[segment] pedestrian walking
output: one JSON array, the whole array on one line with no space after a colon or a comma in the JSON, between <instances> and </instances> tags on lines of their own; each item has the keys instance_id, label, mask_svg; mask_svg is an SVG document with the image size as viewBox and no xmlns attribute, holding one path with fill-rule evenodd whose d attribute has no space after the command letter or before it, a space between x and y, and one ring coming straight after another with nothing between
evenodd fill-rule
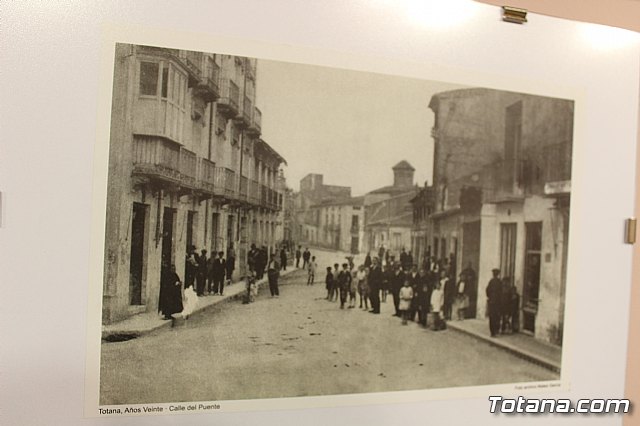
<instances>
[{"instance_id":1,"label":"pedestrian walking","mask_svg":"<svg viewBox=\"0 0 640 426\"><path fill-rule=\"evenodd\" d=\"M308 264L308 276L307 285L313 285L314 283L315 275L317 267L316 261L315 260L315 256L313 256L311 260Z\"/></svg>"},{"instance_id":2,"label":"pedestrian walking","mask_svg":"<svg viewBox=\"0 0 640 426\"><path fill-rule=\"evenodd\" d=\"M502 294L502 283L499 277L500 275L500 270L496 268L492 269L493 278L490 280L486 289L486 295L488 299L488 303L487 303L489 314L489 325L491 337L496 337L499 331L500 327L501 304Z\"/></svg>"},{"instance_id":3,"label":"pedestrian walking","mask_svg":"<svg viewBox=\"0 0 640 426\"><path fill-rule=\"evenodd\" d=\"M280 266L276 260L272 257L268 265L268 269L267 273L271 297L279 297L279 290L278 285Z\"/></svg>"},{"instance_id":4,"label":"pedestrian walking","mask_svg":"<svg viewBox=\"0 0 640 426\"><path fill-rule=\"evenodd\" d=\"M403 286L400 290L399 294L400 300L399 305L399 309L401 313L402 319L402 324L407 326L407 321L411 305L414 295L409 279L406 279Z\"/></svg>"},{"instance_id":5,"label":"pedestrian walking","mask_svg":"<svg viewBox=\"0 0 640 426\"><path fill-rule=\"evenodd\" d=\"M370 252L367 252L367 254L365 258L364 265L365 268L369 268L371 267L372 259L371 260Z\"/></svg>"}]
</instances>

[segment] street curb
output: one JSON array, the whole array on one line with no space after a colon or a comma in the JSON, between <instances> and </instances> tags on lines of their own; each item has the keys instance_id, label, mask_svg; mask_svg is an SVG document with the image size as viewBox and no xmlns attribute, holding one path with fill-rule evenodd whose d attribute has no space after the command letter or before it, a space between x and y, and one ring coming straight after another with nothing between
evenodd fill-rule
<instances>
[{"instance_id":1,"label":"street curb","mask_svg":"<svg viewBox=\"0 0 640 426\"><path fill-rule=\"evenodd\" d=\"M144 328L124 331L120 332L116 330L109 331L101 330L101 342L113 342L130 340L136 338L146 335L152 332L166 328L174 328L186 326L189 317L208 311L211 308L219 305L223 303L228 303L239 299L247 293L244 290L239 292L219 297L211 303L206 305L198 306L186 319L182 317L178 317L171 320L162 320L158 319L159 322ZM268 278L266 277L255 283L259 289L268 286ZM301 269L290 269L286 271L280 271L280 277L282 277ZM232 284L240 284L244 286L245 281L240 279Z\"/></svg>"},{"instance_id":2,"label":"street curb","mask_svg":"<svg viewBox=\"0 0 640 426\"><path fill-rule=\"evenodd\" d=\"M498 338L493 338L475 333L471 331L458 327L450 322L447 323L447 328L466 335L473 337L490 345L504 350L520 358L545 368L559 374L561 373L561 366L549 359L521 349Z\"/></svg>"}]
</instances>

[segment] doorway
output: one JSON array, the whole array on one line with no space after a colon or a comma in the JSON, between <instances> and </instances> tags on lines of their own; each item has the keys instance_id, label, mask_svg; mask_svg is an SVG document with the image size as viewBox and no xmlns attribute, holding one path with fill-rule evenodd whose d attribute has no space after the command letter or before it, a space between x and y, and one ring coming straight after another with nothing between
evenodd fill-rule
<instances>
[{"instance_id":1,"label":"doorway","mask_svg":"<svg viewBox=\"0 0 640 426\"><path fill-rule=\"evenodd\" d=\"M523 329L535 334L535 324L539 301L541 258L542 222L529 222L525 224L526 229L525 252L525 268L523 294Z\"/></svg>"},{"instance_id":2,"label":"doorway","mask_svg":"<svg viewBox=\"0 0 640 426\"><path fill-rule=\"evenodd\" d=\"M147 205L133 202L131 236L130 263L129 298L129 305L143 305L143 292L144 262L145 240L145 235L147 211Z\"/></svg>"},{"instance_id":3,"label":"doorway","mask_svg":"<svg viewBox=\"0 0 640 426\"><path fill-rule=\"evenodd\" d=\"M173 242L176 210L165 206L163 216L162 241L161 260L162 264L161 267L163 272L171 266L174 262L174 251Z\"/></svg>"}]
</instances>

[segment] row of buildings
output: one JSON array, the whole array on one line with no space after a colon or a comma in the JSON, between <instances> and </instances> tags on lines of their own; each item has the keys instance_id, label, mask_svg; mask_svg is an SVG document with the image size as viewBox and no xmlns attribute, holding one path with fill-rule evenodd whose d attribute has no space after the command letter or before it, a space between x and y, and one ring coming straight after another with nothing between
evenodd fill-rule
<instances>
[{"instance_id":1,"label":"row of buildings","mask_svg":"<svg viewBox=\"0 0 640 426\"><path fill-rule=\"evenodd\" d=\"M291 199L281 168L285 161L261 136L262 113L256 106L257 60L249 58L146 46L117 44L115 54L108 178L103 300L103 323L113 322L141 312L157 310L161 272L173 264L180 276L184 277L186 254L190 246L213 253L233 249L236 255L236 275L245 274L248 246L253 243L272 247L286 237L283 208L287 199Z\"/></svg>"},{"instance_id":2,"label":"row of buildings","mask_svg":"<svg viewBox=\"0 0 640 426\"><path fill-rule=\"evenodd\" d=\"M404 160L393 167L394 181L392 185L372 191L360 197L352 197L350 188L323 185L322 175L309 175L302 180L300 192L294 198L294 239L305 243L352 252L377 252L382 247L397 255L403 248L412 252L414 263L425 265L428 258L447 259L453 275L470 267L478 277L467 289L471 304L466 316L484 318L487 314L485 289L494 268L500 269L502 276L515 284L520 296L520 322L521 330L549 343L562 344L570 204L573 127L573 101L479 88L471 88L438 93L431 98L429 105L435 118L431 136L434 142L433 184L420 187L413 183L414 168Z\"/></svg>"},{"instance_id":3,"label":"row of buildings","mask_svg":"<svg viewBox=\"0 0 640 426\"><path fill-rule=\"evenodd\" d=\"M402 248L409 249L412 219L411 205L409 201L415 196L417 190L413 183L414 168L407 161L402 161L393 167L394 181L392 185L386 186L356 197L351 196L351 188L324 184L323 175L317 174L309 174L300 181L300 191L295 194L293 202L294 209L293 228L296 240L319 247L343 251L354 254L370 251L382 246L389 250L399 253Z\"/></svg>"}]
</instances>

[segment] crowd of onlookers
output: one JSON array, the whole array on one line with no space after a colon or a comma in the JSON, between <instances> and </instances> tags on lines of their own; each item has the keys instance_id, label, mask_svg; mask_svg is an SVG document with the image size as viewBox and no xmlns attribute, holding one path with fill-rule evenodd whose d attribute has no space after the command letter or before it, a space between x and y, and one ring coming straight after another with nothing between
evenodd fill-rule
<instances>
[{"instance_id":1,"label":"crowd of onlookers","mask_svg":"<svg viewBox=\"0 0 640 426\"><path fill-rule=\"evenodd\" d=\"M379 256L373 257L368 253L363 264L355 266L352 257L347 257L347 262L326 267L325 283L327 292L326 300L339 301L341 309L352 309L357 307L375 314L380 314L380 303L385 303L390 295L394 308L394 316L401 317L403 325L412 320L436 330L445 329L445 320L450 320L454 317L459 320L464 319L469 302L468 290L475 285L476 275L470 264L455 280L450 265L456 264L448 259L438 261L434 258L426 257L421 266L414 264L411 254L402 250L398 260L386 251L380 251Z\"/></svg>"},{"instance_id":2,"label":"crowd of onlookers","mask_svg":"<svg viewBox=\"0 0 640 426\"><path fill-rule=\"evenodd\" d=\"M340 309L360 308L374 314L380 314L380 303L385 303L390 295L394 308L394 316L402 318L403 325L413 321L437 331L446 328L446 321L465 319L470 303L470 293L477 290L477 274L470 263L456 276L454 255L439 259L426 255L419 264L414 263L413 255L403 249L397 258L382 246L374 258L368 252L362 264L355 265L353 256L347 256L344 263L326 267L325 284L327 301L340 302ZM201 297L207 295L223 295L225 285L231 284L235 265L236 254L232 244L225 255L222 251L209 258L204 248L198 255L194 246L190 246L186 256L184 288L173 266L162 270L159 310L167 319L184 308L185 292ZM510 277L500 278L500 271L494 268L493 277L486 289L491 336L519 331L519 295ZM258 247L253 243L247 255L247 266L245 303L253 302L257 294L256 281L262 279L266 271L271 295L276 298L280 295L278 283L281 270L286 270L291 247L283 243L279 249L268 250L266 246ZM293 254L296 268L301 268L307 272L307 285L315 284L318 265L308 248L298 246Z\"/></svg>"}]
</instances>

